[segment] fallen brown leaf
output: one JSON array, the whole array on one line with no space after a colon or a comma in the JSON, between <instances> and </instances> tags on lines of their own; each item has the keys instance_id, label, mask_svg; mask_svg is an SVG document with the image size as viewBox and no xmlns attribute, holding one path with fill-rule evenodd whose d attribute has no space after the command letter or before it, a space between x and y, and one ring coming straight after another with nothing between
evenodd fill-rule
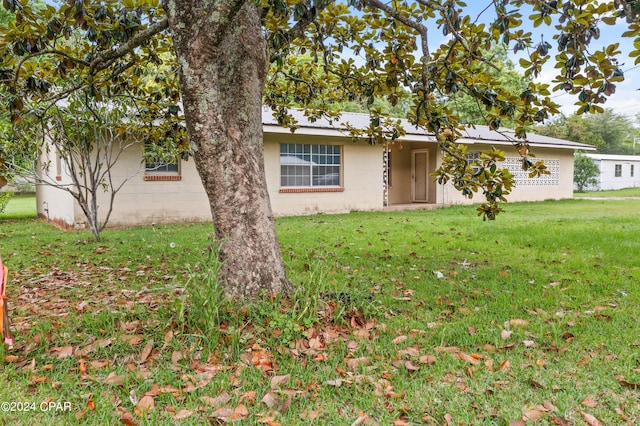
<instances>
[{"instance_id":1,"label":"fallen brown leaf","mask_svg":"<svg viewBox=\"0 0 640 426\"><path fill-rule=\"evenodd\" d=\"M268 392L263 396L262 401L269 409L276 408L281 404L281 402L274 392Z\"/></svg>"},{"instance_id":2,"label":"fallen brown leaf","mask_svg":"<svg viewBox=\"0 0 640 426\"><path fill-rule=\"evenodd\" d=\"M323 410L321 409L317 409L319 410L315 410L303 411L301 415L304 419L311 421L312 421L321 416Z\"/></svg>"},{"instance_id":3,"label":"fallen brown leaf","mask_svg":"<svg viewBox=\"0 0 640 426\"><path fill-rule=\"evenodd\" d=\"M447 424L447 425L451 426L450 425L454 424L453 417L451 414L448 413L444 415L444 418Z\"/></svg>"},{"instance_id":4,"label":"fallen brown leaf","mask_svg":"<svg viewBox=\"0 0 640 426\"><path fill-rule=\"evenodd\" d=\"M621 405L619 405L615 407L615 411L623 421L626 421L630 418L625 414L624 409L625 408Z\"/></svg>"},{"instance_id":5,"label":"fallen brown leaf","mask_svg":"<svg viewBox=\"0 0 640 426\"><path fill-rule=\"evenodd\" d=\"M499 371L508 370L511 366L511 364L509 360L507 359L503 360L498 368Z\"/></svg>"},{"instance_id":6,"label":"fallen brown leaf","mask_svg":"<svg viewBox=\"0 0 640 426\"><path fill-rule=\"evenodd\" d=\"M221 394L216 397L203 396L199 399L201 400L209 405L213 407L217 407L221 406L225 404L231 400L231 396L225 391L224 390Z\"/></svg>"},{"instance_id":7,"label":"fallen brown leaf","mask_svg":"<svg viewBox=\"0 0 640 426\"><path fill-rule=\"evenodd\" d=\"M408 360L404 362L404 364L405 368L409 371L417 371L420 369L419 365L416 365L412 363Z\"/></svg>"},{"instance_id":8,"label":"fallen brown leaf","mask_svg":"<svg viewBox=\"0 0 640 426\"><path fill-rule=\"evenodd\" d=\"M543 389L546 387L540 383L532 378L530 378L529 382L532 387L535 388L539 389Z\"/></svg>"},{"instance_id":9,"label":"fallen brown leaf","mask_svg":"<svg viewBox=\"0 0 640 426\"><path fill-rule=\"evenodd\" d=\"M128 426L136 426L137 424L134 419L132 414L128 412L126 413L124 413L120 419L121 423L122 423Z\"/></svg>"},{"instance_id":10,"label":"fallen brown leaf","mask_svg":"<svg viewBox=\"0 0 640 426\"><path fill-rule=\"evenodd\" d=\"M437 359L436 357L432 355L427 354L425 355L420 356L419 361L420 363L429 365L434 363L438 360Z\"/></svg>"},{"instance_id":11,"label":"fallen brown leaf","mask_svg":"<svg viewBox=\"0 0 640 426\"><path fill-rule=\"evenodd\" d=\"M291 377L288 373L287 375L277 376L273 376L270 381L270 387L272 390L280 387L286 384L287 384Z\"/></svg>"},{"instance_id":12,"label":"fallen brown leaf","mask_svg":"<svg viewBox=\"0 0 640 426\"><path fill-rule=\"evenodd\" d=\"M70 356L73 355L74 350L73 346L64 346L66 347L54 348L53 347L52 352L57 352L57 359L62 359Z\"/></svg>"},{"instance_id":13,"label":"fallen brown leaf","mask_svg":"<svg viewBox=\"0 0 640 426\"><path fill-rule=\"evenodd\" d=\"M224 407L226 408L220 408L211 413L208 417L211 418L224 420L232 416L234 412L234 411L229 408Z\"/></svg>"},{"instance_id":14,"label":"fallen brown leaf","mask_svg":"<svg viewBox=\"0 0 640 426\"><path fill-rule=\"evenodd\" d=\"M623 380L619 380L618 383L623 387L629 388L635 390L640 390L640 383L634 383Z\"/></svg>"},{"instance_id":15,"label":"fallen brown leaf","mask_svg":"<svg viewBox=\"0 0 640 426\"><path fill-rule=\"evenodd\" d=\"M109 361L105 360L93 360L95 361L90 361L89 364L91 367L92 368L101 368L109 365Z\"/></svg>"},{"instance_id":16,"label":"fallen brown leaf","mask_svg":"<svg viewBox=\"0 0 640 426\"><path fill-rule=\"evenodd\" d=\"M111 372L104 381L108 384L113 385L119 385L125 382L126 376L124 375L118 375L117 376L115 372Z\"/></svg>"},{"instance_id":17,"label":"fallen brown leaf","mask_svg":"<svg viewBox=\"0 0 640 426\"><path fill-rule=\"evenodd\" d=\"M139 344L144 340L143 336L135 334L131 335L132 334L126 334L121 336L121 340L126 343L128 343L132 346Z\"/></svg>"},{"instance_id":18,"label":"fallen brown leaf","mask_svg":"<svg viewBox=\"0 0 640 426\"><path fill-rule=\"evenodd\" d=\"M522 418L525 422L535 420L537 420L541 418L545 415L545 412L538 409L531 409L525 411Z\"/></svg>"},{"instance_id":19,"label":"fallen brown leaf","mask_svg":"<svg viewBox=\"0 0 640 426\"><path fill-rule=\"evenodd\" d=\"M586 397L580 402L584 405L588 407L593 408L597 407L598 404L596 400L590 397Z\"/></svg>"},{"instance_id":20,"label":"fallen brown leaf","mask_svg":"<svg viewBox=\"0 0 640 426\"><path fill-rule=\"evenodd\" d=\"M265 424L268 426L281 426L281 424L275 421L275 419L272 415L268 415L264 417L259 419L258 418L258 423Z\"/></svg>"},{"instance_id":21,"label":"fallen brown leaf","mask_svg":"<svg viewBox=\"0 0 640 426\"><path fill-rule=\"evenodd\" d=\"M585 422L590 426L603 426L603 425L597 418L590 414L582 411L580 411L580 414Z\"/></svg>"},{"instance_id":22,"label":"fallen brown leaf","mask_svg":"<svg viewBox=\"0 0 640 426\"><path fill-rule=\"evenodd\" d=\"M350 370L354 372L357 371L358 367L361 366L365 366L369 365L370 361L370 358L366 357L358 357L360 358L346 359L346 364L349 369Z\"/></svg>"},{"instance_id":23,"label":"fallen brown leaf","mask_svg":"<svg viewBox=\"0 0 640 426\"><path fill-rule=\"evenodd\" d=\"M458 357L462 360L471 364L476 365L479 363L478 359L470 355L463 352L458 352Z\"/></svg>"},{"instance_id":24,"label":"fallen brown leaf","mask_svg":"<svg viewBox=\"0 0 640 426\"><path fill-rule=\"evenodd\" d=\"M176 350L174 351L173 351L171 359L172 363L176 364L177 363L182 359L183 359L183 355L181 351Z\"/></svg>"},{"instance_id":25,"label":"fallen brown leaf","mask_svg":"<svg viewBox=\"0 0 640 426\"><path fill-rule=\"evenodd\" d=\"M152 338L145 346L140 356L139 364L145 363L148 359L154 347L154 341Z\"/></svg>"},{"instance_id":26,"label":"fallen brown leaf","mask_svg":"<svg viewBox=\"0 0 640 426\"><path fill-rule=\"evenodd\" d=\"M509 322L512 326L517 327L521 326L525 326L529 325L529 322L527 320L521 319L511 319Z\"/></svg>"},{"instance_id":27,"label":"fallen brown leaf","mask_svg":"<svg viewBox=\"0 0 640 426\"><path fill-rule=\"evenodd\" d=\"M255 402L257 398L257 392L255 391L248 391L244 393L244 394L240 396L239 401L241 403L245 403L250 405L254 403L256 403Z\"/></svg>"},{"instance_id":28,"label":"fallen brown leaf","mask_svg":"<svg viewBox=\"0 0 640 426\"><path fill-rule=\"evenodd\" d=\"M402 343L408 339L409 338L405 335L401 335L392 340L392 343L397 345L401 343Z\"/></svg>"},{"instance_id":29,"label":"fallen brown leaf","mask_svg":"<svg viewBox=\"0 0 640 426\"><path fill-rule=\"evenodd\" d=\"M134 410L135 414L139 417L143 417L150 411L154 410L155 406L155 402L153 396L145 395L140 400Z\"/></svg>"},{"instance_id":30,"label":"fallen brown leaf","mask_svg":"<svg viewBox=\"0 0 640 426\"><path fill-rule=\"evenodd\" d=\"M182 409L178 411L173 417L174 420L182 420L190 417L193 415L193 411L192 410Z\"/></svg>"},{"instance_id":31,"label":"fallen brown leaf","mask_svg":"<svg viewBox=\"0 0 640 426\"><path fill-rule=\"evenodd\" d=\"M543 403L543 405L546 409L550 411L554 411L559 412L559 408L549 401L545 400Z\"/></svg>"},{"instance_id":32,"label":"fallen brown leaf","mask_svg":"<svg viewBox=\"0 0 640 426\"><path fill-rule=\"evenodd\" d=\"M553 422L561 426L572 426L573 424L573 422L563 417L557 416L551 416L550 419Z\"/></svg>"}]
</instances>

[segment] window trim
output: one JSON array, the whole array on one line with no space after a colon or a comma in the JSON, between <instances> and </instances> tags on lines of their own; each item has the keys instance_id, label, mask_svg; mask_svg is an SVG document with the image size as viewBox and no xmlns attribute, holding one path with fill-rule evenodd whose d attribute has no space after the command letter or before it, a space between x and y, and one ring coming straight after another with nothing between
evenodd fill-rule
<instances>
[{"instance_id":1,"label":"window trim","mask_svg":"<svg viewBox=\"0 0 640 426\"><path fill-rule=\"evenodd\" d=\"M622 164L614 164L614 177L622 177Z\"/></svg>"},{"instance_id":2,"label":"window trim","mask_svg":"<svg viewBox=\"0 0 640 426\"><path fill-rule=\"evenodd\" d=\"M297 143L281 142L279 145L279 172L280 170L279 181L280 184L279 193L307 193L330 192L344 192L344 188L343 181L344 177L343 173L344 169L344 152L343 145L339 144L321 143ZM314 146L318 147L322 146L329 147L338 147L339 151L339 164L333 164L317 165L320 166L337 166L339 171L339 185L313 185L313 163L309 163L309 185L289 186L283 186L282 145L294 145L309 146L308 152L310 156L314 155ZM318 152L316 155L324 155Z\"/></svg>"},{"instance_id":3,"label":"window trim","mask_svg":"<svg viewBox=\"0 0 640 426\"><path fill-rule=\"evenodd\" d=\"M180 159L176 157L175 162L148 162L145 158L144 163L144 181L178 181L182 180L182 167ZM164 169L170 166L175 166L175 170ZM146 150L146 143L142 148Z\"/></svg>"}]
</instances>

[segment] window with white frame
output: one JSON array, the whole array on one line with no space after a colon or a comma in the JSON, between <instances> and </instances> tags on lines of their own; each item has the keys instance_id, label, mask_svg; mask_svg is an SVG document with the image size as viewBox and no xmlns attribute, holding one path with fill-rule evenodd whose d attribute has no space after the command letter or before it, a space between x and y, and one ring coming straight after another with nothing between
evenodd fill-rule
<instances>
[{"instance_id":1,"label":"window with white frame","mask_svg":"<svg viewBox=\"0 0 640 426\"><path fill-rule=\"evenodd\" d=\"M168 180L166 179L156 179L160 176L171 177L180 177L180 164L178 158L169 158L165 155L160 155L154 158L153 152L154 148L150 143L145 143L144 147L145 151L145 180Z\"/></svg>"},{"instance_id":2,"label":"window with white frame","mask_svg":"<svg viewBox=\"0 0 640 426\"><path fill-rule=\"evenodd\" d=\"M614 177L621 177L622 175L622 165L620 164L615 164L614 173Z\"/></svg>"},{"instance_id":3,"label":"window with white frame","mask_svg":"<svg viewBox=\"0 0 640 426\"><path fill-rule=\"evenodd\" d=\"M341 182L341 146L337 145L303 144L296 144L282 143L280 147L281 187L331 187L340 186Z\"/></svg>"},{"instance_id":4,"label":"window with white frame","mask_svg":"<svg viewBox=\"0 0 640 426\"><path fill-rule=\"evenodd\" d=\"M475 151L477 152L471 152L467 153L467 163L471 168L472 169L474 174L478 173L481 167L479 165L481 156L480 152Z\"/></svg>"},{"instance_id":5,"label":"window with white frame","mask_svg":"<svg viewBox=\"0 0 640 426\"><path fill-rule=\"evenodd\" d=\"M630 166L630 177L634 177L634 166L632 163Z\"/></svg>"}]
</instances>

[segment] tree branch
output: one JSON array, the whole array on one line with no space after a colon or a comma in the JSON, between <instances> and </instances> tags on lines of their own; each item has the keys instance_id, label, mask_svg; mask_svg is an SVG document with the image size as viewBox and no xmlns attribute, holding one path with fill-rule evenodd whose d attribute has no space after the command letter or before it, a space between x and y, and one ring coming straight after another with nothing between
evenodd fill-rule
<instances>
[{"instance_id":1,"label":"tree branch","mask_svg":"<svg viewBox=\"0 0 640 426\"><path fill-rule=\"evenodd\" d=\"M168 27L168 18L164 17L163 19L149 26L144 30L140 32L123 44L117 48L100 54L92 60L89 66L91 73L95 73L103 70L107 68L116 60L124 56L147 41L155 35L167 29Z\"/></svg>"},{"instance_id":2,"label":"tree branch","mask_svg":"<svg viewBox=\"0 0 640 426\"><path fill-rule=\"evenodd\" d=\"M316 17L329 5L334 2L332 0L319 0L314 8L309 9L305 16L295 23L295 25L284 34L282 42L277 45L272 46L273 51L269 57L269 62L272 63L282 56L280 53L285 46L290 45L292 41L303 37L308 26L315 21Z\"/></svg>"}]
</instances>

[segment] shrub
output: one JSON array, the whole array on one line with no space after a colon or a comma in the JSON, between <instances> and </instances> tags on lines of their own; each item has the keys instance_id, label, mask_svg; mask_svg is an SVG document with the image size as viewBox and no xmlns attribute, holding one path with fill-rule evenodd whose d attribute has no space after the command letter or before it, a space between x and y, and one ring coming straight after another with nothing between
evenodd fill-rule
<instances>
[{"instance_id":1,"label":"shrub","mask_svg":"<svg viewBox=\"0 0 640 426\"><path fill-rule=\"evenodd\" d=\"M587 187L595 185L599 182L596 178L600 173L598 165L589 157L583 154L578 153L575 157L574 164L574 182L578 192L584 192Z\"/></svg>"},{"instance_id":2,"label":"shrub","mask_svg":"<svg viewBox=\"0 0 640 426\"><path fill-rule=\"evenodd\" d=\"M0 213L4 212L5 209L8 203L10 198L13 196L13 192L0 192Z\"/></svg>"}]
</instances>

